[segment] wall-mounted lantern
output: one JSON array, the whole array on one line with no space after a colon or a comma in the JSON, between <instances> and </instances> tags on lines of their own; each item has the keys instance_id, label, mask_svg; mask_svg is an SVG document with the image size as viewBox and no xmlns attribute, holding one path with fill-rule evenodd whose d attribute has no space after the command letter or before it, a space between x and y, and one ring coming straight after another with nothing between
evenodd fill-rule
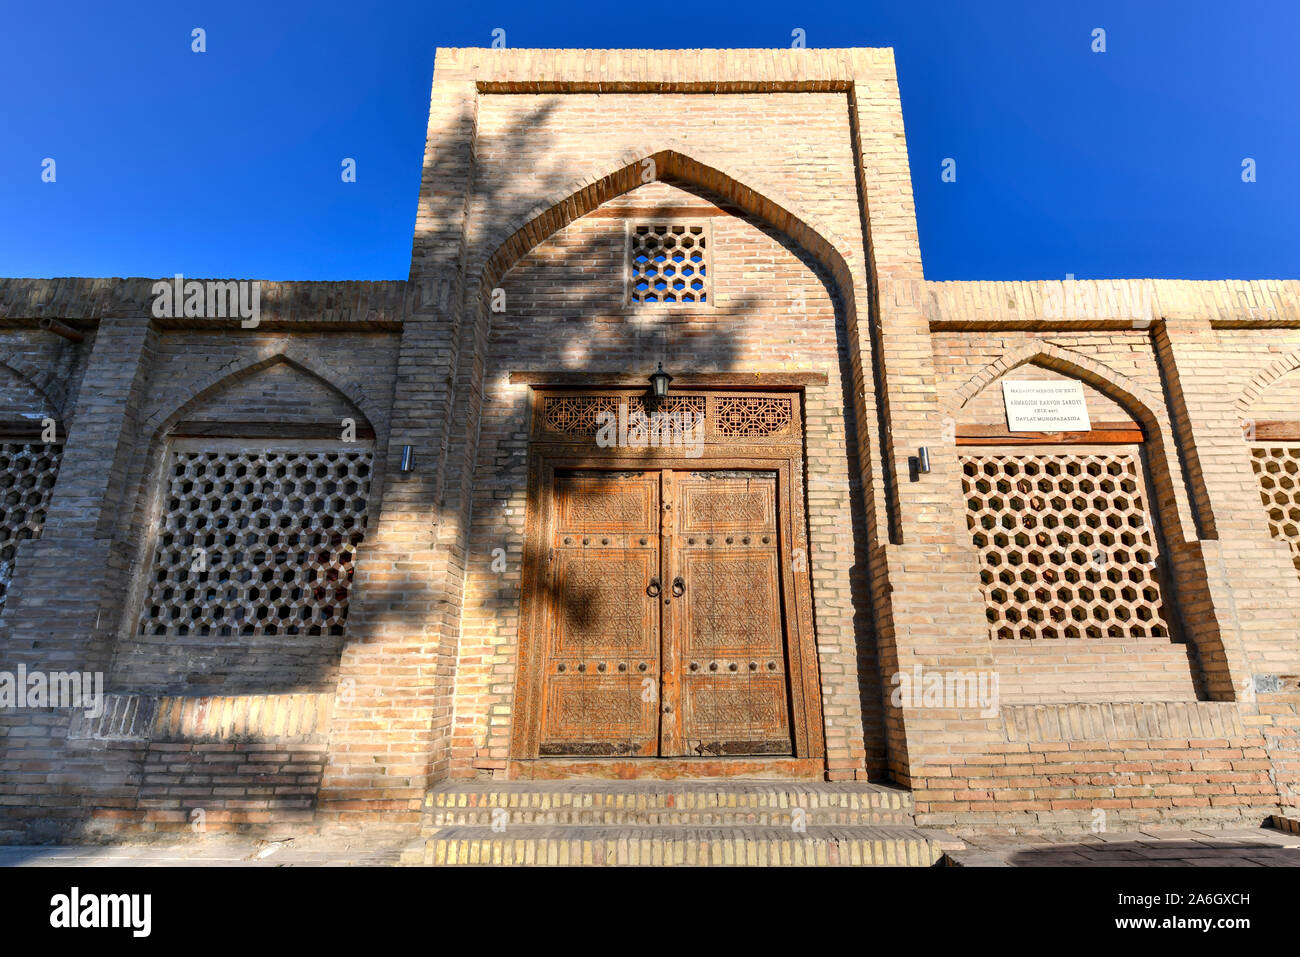
<instances>
[{"instance_id":1,"label":"wall-mounted lantern","mask_svg":"<svg viewBox=\"0 0 1300 957\"><path fill-rule=\"evenodd\" d=\"M669 384L673 377L669 374L663 371L661 362L659 362L657 371L653 373L649 376L653 397L657 400L661 400L667 397L669 388Z\"/></svg>"}]
</instances>

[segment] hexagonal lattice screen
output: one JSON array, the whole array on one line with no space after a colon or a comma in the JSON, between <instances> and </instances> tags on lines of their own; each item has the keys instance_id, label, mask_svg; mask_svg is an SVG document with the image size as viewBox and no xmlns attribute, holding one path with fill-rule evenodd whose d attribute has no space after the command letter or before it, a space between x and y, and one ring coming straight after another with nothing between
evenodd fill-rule
<instances>
[{"instance_id":1,"label":"hexagonal lattice screen","mask_svg":"<svg viewBox=\"0 0 1300 957\"><path fill-rule=\"evenodd\" d=\"M1133 637L1165 637L1169 636L1157 569L1158 545L1145 501L1142 465L1137 451L1107 451L1092 453L1033 453L985 452L960 455L969 529L980 554L982 587L991 637L999 639Z\"/></svg>"},{"instance_id":2,"label":"hexagonal lattice screen","mask_svg":"<svg viewBox=\"0 0 1300 957\"><path fill-rule=\"evenodd\" d=\"M1252 465L1260 485L1261 498L1268 515L1269 530L1273 538L1283 540L1290 546L1294 566L1300 573L1300 444L1271 444L1251 446Z\"/></svg>"},{"instance_id":3,"label":"hexagonal lattice screen","mask_svg":"<svg viewBox=\"0 0 1300 957\"><path fill-rule=\"evenodd\" d=\"M709 287L707 233L704 225L674 224L633 224L629 234L630 300L637 304L706 304L709 300Z\"/></svg>"},{"instance_id":4,"label":"hexagonal lattice screen","mask_svg":"<svg viewBox=\"0 0 1300 957\"><path fill-rule=\"evenodd\" d=\"M13 575L19 542L39 538L45 521L47 507L57 476L62 454L62 444L45 444L0 443L0 612L3 610Z\"/></svg>"},{"instance_id":5,"label":"hexagonal lattice screen","mask_svg":"<svg viewBox=\"0 0 1300 957\"><path fill-rule=\"evenodd\" d=\"M141 634L216 635L252 634L341 635L346 621L355 550L364 537L372 463L371 451L174 451L145 607L140 626Z\"/></svg>"}]
</instances>

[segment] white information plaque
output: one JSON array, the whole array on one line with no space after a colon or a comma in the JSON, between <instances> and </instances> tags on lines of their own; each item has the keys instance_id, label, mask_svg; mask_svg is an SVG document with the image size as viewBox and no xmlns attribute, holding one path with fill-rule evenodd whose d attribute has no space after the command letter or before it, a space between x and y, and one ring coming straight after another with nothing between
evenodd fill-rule
<instances>
[{"instance_id":1,"label":"white information plaque","mask_svg":"<svg viewBox=\"0 0 1300 957\"><path fill-rule=\"evenodd\" d=\"M1090 431L1091 427L1081 382L1075 381L1054 380L1040 381L1002 381L1008 429L1013 432L1028 432L1032 431L1061 432Z\"/></svg>"}]
</instances>

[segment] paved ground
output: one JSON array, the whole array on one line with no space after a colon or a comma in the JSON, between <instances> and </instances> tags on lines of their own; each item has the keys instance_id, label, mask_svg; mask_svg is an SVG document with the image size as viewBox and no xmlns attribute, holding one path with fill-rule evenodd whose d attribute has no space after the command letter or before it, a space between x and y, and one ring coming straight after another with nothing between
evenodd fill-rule
<instances>
[{"instance_id":1,"label":"paved ground","mask_svg":"<svg viewBox=\"0 0 1300 957\"><path fill-rule=\"evenodd\" d=\"M960 866L1127 866L1238 866L1243 867L1300 866L1300 836L1269 829L1180 830L1152 828L1134 831L1082 836L1032 837L992 834L965 837L966 849L947 851L952 864ZM71 866L392 866L412 837L410 833L389 833L363 837L315 836L276 842L220 837L191 843L138 845L0 846L0 866L66 867Z\"/></svg>"},{"instance_id":2,"label":"paved ground","mask_svg":"<svg viewBox=\"0 0 1300 957\"><path fill-rule=\"evenodd\" d=\"M0 845L0 866L40 867L97 866L243 866L268 867L311 866L390 866L396 864L403 849L414 838L410 832L398 836L384 835L371 839L314 836L274 842L223 837L185 843L167 844L95 846L91 845L38 846L24 845Z\"/></svg>"},{"instance_id":3,"label":"paved ground","mask_svg":"<svg viewBox=\"0 0 1300 957\"><path fill-rule=\"evenodd\" d=\"M1173 867L1300 867L1300 836L1269 828L1201 829L1152 828L1132 831L1068 836L1036 837L990 834L964 837L968 849L948 852L950 862L959 866L990 866Z\"/></svg>"}]
</instances>

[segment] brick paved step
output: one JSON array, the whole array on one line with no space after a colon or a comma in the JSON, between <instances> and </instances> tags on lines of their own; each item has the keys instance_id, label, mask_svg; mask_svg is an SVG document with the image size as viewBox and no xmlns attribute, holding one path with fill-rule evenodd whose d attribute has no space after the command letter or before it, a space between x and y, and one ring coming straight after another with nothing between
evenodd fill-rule
<instances>
[{"instance_id":1,"label":"brick paved step","mask_svg":"<svg viewBox=\"0 0 1300 957\"><path fill-rule=\"evenodd\" d=\"M445 785L426 796L425 833L446 826L531 825L578 826L602 825L675 826L739 825L789 827L796 822L805 825L904 826L912 823L911 793L878 784L762 782L721 784L697 782L464 782Z\"/></svg>"},{"instance_id":2,"label":"brick paved step","mask_svg":"<svg viewBox=\"0 0 1300 957\"><path fill-rule=\"evenodd\" d=\"M713 827L605 826L570 827L521 825L494 832L490 827L445 827L411 846L400 858L403 865L462 866L487 865L614 866L933 866L940 862L951 839L939 832L911 827L885 826L811 826L799 833L788 827L740 826Z\"/></svg>"},{"instance_id":3,"label":"brick paved step","mask_svg":"<svg viewBox=\"0 0 1300 957\"><path fill-rule=\"evenodd\" d=\"M788 828L798 822L806 825L891 826L907 826L913 823L911 813L881 809L846 810L833 808L653 808L619 807L599 808L567 807L538 809L518 808L477 807L473 808L433 809L426 817L425 832L448 826L488 826L503 821L508 825L607 826L629 825L646 826L771 826Z\"/></svg>"}]
</instances>

